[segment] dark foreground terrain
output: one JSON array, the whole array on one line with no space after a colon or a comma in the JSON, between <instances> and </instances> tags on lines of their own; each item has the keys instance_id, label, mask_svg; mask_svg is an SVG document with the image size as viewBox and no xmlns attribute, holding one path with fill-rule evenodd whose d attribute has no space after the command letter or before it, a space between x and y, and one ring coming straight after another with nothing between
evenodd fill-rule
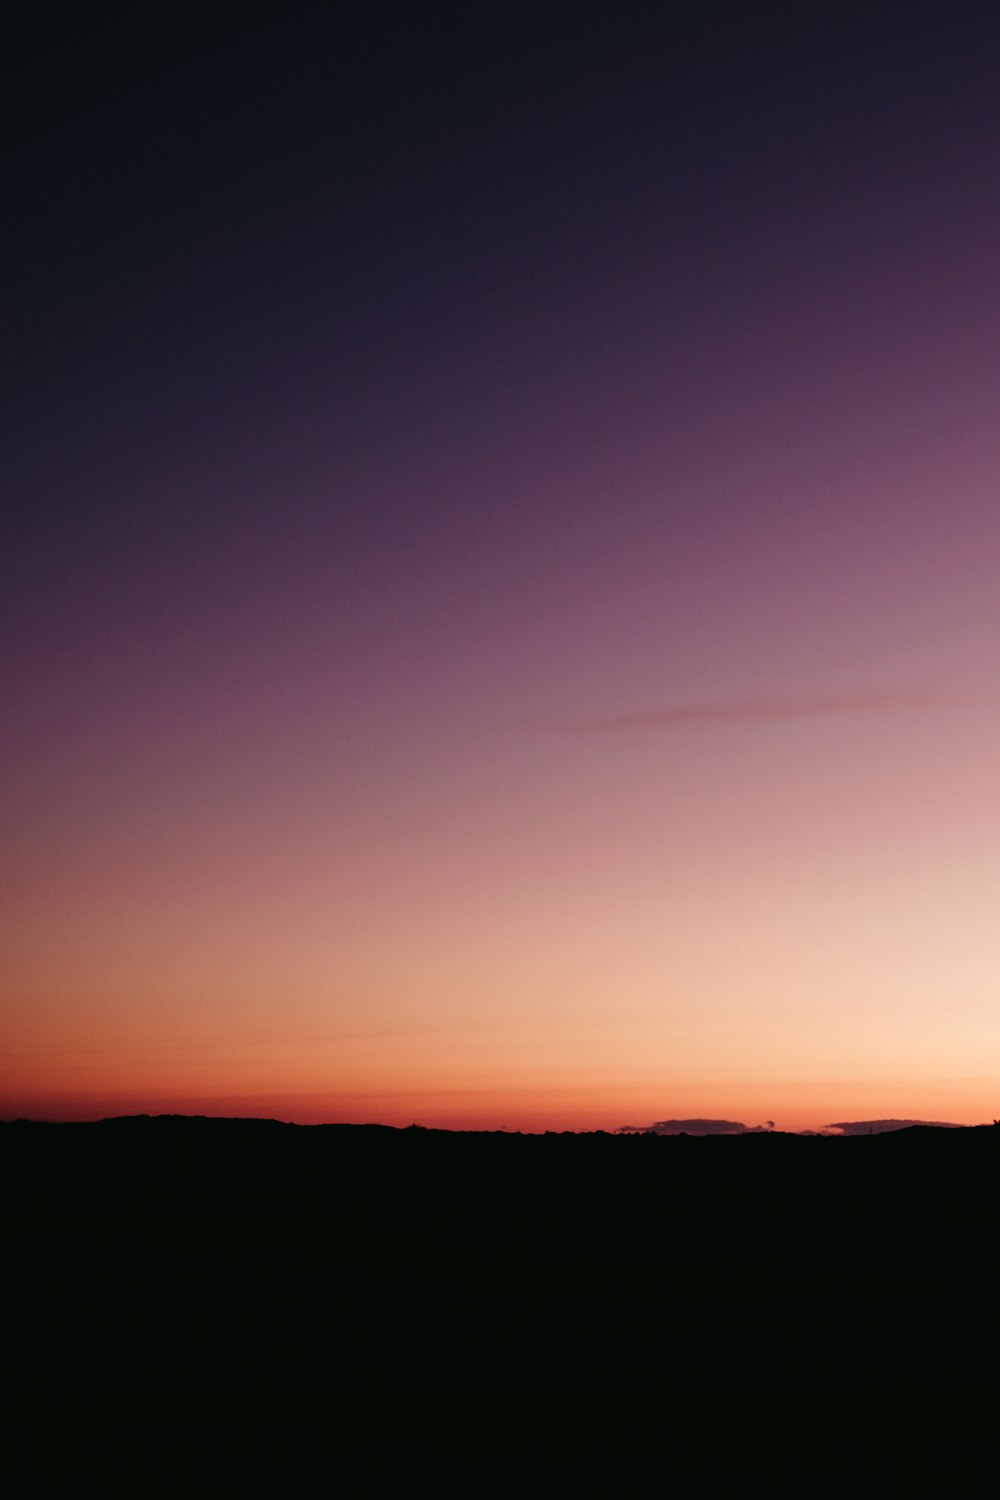
<instances>
[{"instance_id":1,"label":"dark foreground terrain","mask_svg":"<svg viewBox=\"0 0 1000 1500\"><path fill-rule=\"evenodd\" d=\"M683 1495L772 1493L993 1494L1000 1420L1000 1129L918 1130L856 1138L462 1134L167 1117L74 1125L0 1125L4 1233L3 1442L19 1495L92 1490L140 1495L331 1494L625 1493L634 1487Z\"/></svg>"}]
</instances>

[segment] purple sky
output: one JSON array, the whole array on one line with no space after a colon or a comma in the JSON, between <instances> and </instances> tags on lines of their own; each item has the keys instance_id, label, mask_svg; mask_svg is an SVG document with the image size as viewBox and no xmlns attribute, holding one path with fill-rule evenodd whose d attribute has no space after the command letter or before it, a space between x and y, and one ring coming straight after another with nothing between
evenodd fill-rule
<instances>
[{"instance_id":1,"label":"purple sky","mask_svg":"<svg viewBox=\"0 0 1000 1500\"><path fill-rule=\"evenodd\" d=\"M128 32L81 15L67 32L23 35L5 281L13 290L5 410L9 494L2 736L13 1059L4 1086L15 1108L109 1111L122 1100L424 1123L609 1124L628 1118L988 1117L999 1082L995 910L1000 425L999 22L978 6L541 6L367 6L356 20L164 22Z\"/></svg>"}]
</instances>

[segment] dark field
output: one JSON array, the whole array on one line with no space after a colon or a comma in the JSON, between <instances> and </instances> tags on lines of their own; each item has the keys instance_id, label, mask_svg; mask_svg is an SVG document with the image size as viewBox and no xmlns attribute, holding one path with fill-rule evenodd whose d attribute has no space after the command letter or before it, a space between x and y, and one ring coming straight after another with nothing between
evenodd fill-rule
<instances>
[{"instance_id":1,"label":"dark field","mask_svg":"<svg viewBox=\"0 0 1000 1500\"><path fill-rule=\"evenodd\" d=\"M5 1228L4 1439L19 1493L73 1493L83 1485L134 1494L343 1493L618 1493L635 1485L683 1495L769 1493L993 1494L998 1415L1000 1129L918 1130L856 1138L457 1134L372 1127L294 1127L270 1122L143 1118L88 1125L11 1124L0 1127Z\"/></svg>"}]
</instances>

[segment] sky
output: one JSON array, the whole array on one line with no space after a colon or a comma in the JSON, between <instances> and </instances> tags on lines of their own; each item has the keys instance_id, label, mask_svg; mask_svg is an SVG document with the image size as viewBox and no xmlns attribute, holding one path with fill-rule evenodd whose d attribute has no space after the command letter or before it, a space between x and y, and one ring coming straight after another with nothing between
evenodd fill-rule
<instances>
[{"instance_id":1,"label":"sky","mask_svg":"<svg viewBox=\"0 0 1000 1500\"><path fill-rule=\"evenodd\" d=\"M1000 601L1000 17L981 5L481 4L345 5L252 19L235 8L27 20L13 48L5 240L3 704L0 1115L57 1118L176 1112L513 1130L588 1129L698 1116L805 1129L853 1119L992 1120L999 1112Z\"/></svg>"}]
</instances>

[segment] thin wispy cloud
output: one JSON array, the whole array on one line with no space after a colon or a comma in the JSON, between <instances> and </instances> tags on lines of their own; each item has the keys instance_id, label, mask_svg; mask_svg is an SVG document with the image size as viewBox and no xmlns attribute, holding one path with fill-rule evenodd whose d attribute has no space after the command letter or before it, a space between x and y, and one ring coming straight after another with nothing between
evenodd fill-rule
<instances>
[{"instance_id":1,"label":"thin wispy cloud","mask_svg":"<svg viewBox=\"0 0 1000 1500\"><path fill-rule=\"evenodd\" d=\"M575 727L582 732L637 731L658 731L716 722L778 722L843 715L888 712L911 708L943 707L956 702L954 698L928 692L870 690L825 694L765 695L743 698L697 701L670 705L579 722Z\"/></svg>"},{"instance_id":2,"label":"thin wispy cloud","mask_svg":"<svg viewBox=\"0 0 1000 1500\"><path fill-rule=\"evenodd\" d=\"M632 1134L636 1133L666 1135L690 1134L695 1135L732 1135L746 1132L748 1128L744 1123L720 1119L700 1118L670 1119L643 1126L623 1126L618 1129L618 1134Z\"/></svg>"},{"instance_id":3,"label":"thin wispy cloud","mask_svg":"<svg viewBox=\"0 0 1000 1500\"><path fill-rule=\"evenodd\" d=\"M964 1128L952 1122L906 1119L877 1119L870 1120L843 1122L833 1122L823 1128L827 1131L838 1132L844 1135L860 1135L893 1132L920 1126L944 1129L956 1129Z\"/></svg>"}]
</instances>

